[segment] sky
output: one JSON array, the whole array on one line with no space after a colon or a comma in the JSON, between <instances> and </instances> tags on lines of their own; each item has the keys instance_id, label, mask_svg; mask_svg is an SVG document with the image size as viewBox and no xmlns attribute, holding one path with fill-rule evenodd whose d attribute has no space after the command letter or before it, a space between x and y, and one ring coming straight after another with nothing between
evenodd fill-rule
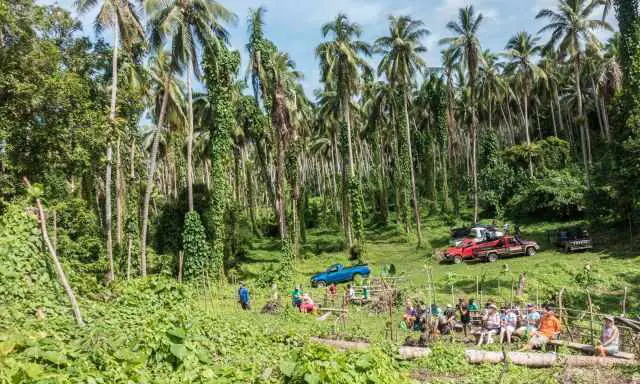
<instances>
[{"instance_id":1,"label":"sky","mask_svg":"<svg viewBox=\"0 0 640 384\"><path fill-rule=\"evenodd\" d=\"M231 36L231 45L243 54L243 72L246 66L246 53L244 46L248 38L247 25L248 9L266 6L265 31L266 37L273 41L281 51L287 52L296 63L298 69L304 73L303 85L308 96L312 98L314 89L319 88L320 71L314 49L322 41L321 26L332 19L340 12L346 13L351 20L361 24L363 32L362 40L372 43L376 38L388 34L388 15L408 15L415 19L421 19L431 34L422 41L428 50L424 57L429 67L440 66L440 51L444 48L437 43L442 38L452 36L446 28L446 23L457 18L458 9L471 4L485 17L478 34L483 49L502 52L507 41L513 35L523 30L536 34L545 22L534 19L538 11L544 8L555 8L558 0L350 0L217 0L239 17L236 26L227 26ZM93 23L97 9L89 13L77 17L82 21L85 34L95 38ZM73 12L73 0L35 0L41 4L56 4ZM618 25L610 11L609 22L614 28ZM600 32L601 39L605 39L611 35L606 32ZM103 37L109 42L112 35L105 31ZM596 16L601 17L598 10Z\"/></svg>"}]
</instances>

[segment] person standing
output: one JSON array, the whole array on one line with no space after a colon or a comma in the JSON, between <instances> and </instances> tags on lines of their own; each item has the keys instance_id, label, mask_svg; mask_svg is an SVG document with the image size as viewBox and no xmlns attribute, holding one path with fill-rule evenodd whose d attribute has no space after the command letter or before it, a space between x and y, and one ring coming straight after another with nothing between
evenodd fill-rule
<instances>
[{"instance_id":1,"label":"person standing","mask_svg":"<svg viewBox=\"0 0 640 384\"><path fill-rule=\"evenodd\" d=\"M250 310L250 302L249 291L248 289L243 282L240 282L240 287L238 291L239 301L243 310Z\"/></svg>"}]
</instances>

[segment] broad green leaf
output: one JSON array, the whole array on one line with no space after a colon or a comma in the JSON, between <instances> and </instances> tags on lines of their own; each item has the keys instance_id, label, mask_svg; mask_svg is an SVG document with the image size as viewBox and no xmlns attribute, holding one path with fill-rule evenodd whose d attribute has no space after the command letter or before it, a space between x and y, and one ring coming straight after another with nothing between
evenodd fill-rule
<instances>
[{"instance_id":1,"label":"broad green leaf","mask_svg":"<svg viewBox=\"0 0 640 384\"><path fill-rule=\"evenodd\" d=\"M26 375L31 379L39 379L42 375L44 373L44 369L39 365L34 363L26 363L22 368Z\"/></svg>"},{"instance_id":2,"label":"broad green leaf","mask_svg":"<svg viewBox=\"0 0 640 384\"><path fill-rule=\"evenodd\" d=\"M182 361L186 357L187 351L187 350L184 344L172 344L170 348L171 353L178 359Z\"/></svg>"},{"instance_id":3,"label":"broad green leaf","mask_svg":"<svg viewBox=\"0 0 640 384\"><path fill-rule=\"evenodd\" d=\"M309 384L316 384L320 383L321 379L321 378L319 374L315 372L313 372L305 374L304 378L306 383Z\"/></svg>"},{"instance_id":4,"label":"broad green leaf","mask_svg":"<svg viewBox=\"0 0 640 384\"><path fill-rule=\"evenodd\" d=\"M54 364L59 365L63 365L67 363L68 361L65 355L59 352L55 351L47 351L42 354L42 358Z\"/></svg>"},{"instance_id":5,"label":"broad green leaf","mask_svg":"<svg viewBox=\"0 0 640 384\"><path fill-rule=\"evenodd\" d=\"M182 328L174 328L166 332L168 333L168 334L177 338L181 340L184 340L186 337L186 330Z\"/></svg>"},{"instance_id":6,"label":"broad green leaf","mask_svg":"<svg viewBox=\"0 0 640 384\"><path fill-rule=\"evenodd\" d=\"M296 363L291 361L281 361L279 365L279 368L282 374L287 377L292 377L296 367Z\"/></svg>"}]
</instances>

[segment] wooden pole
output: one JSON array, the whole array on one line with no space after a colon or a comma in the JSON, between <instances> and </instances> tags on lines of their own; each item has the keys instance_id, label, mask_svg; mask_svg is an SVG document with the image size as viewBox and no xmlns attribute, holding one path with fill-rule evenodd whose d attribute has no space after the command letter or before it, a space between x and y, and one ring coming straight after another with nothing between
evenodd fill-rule
<instances>
[{"instance_id":1,"label":"wooden pole","mask_svg":"<svg viewBox=\"0 0 640 384\"><path fill-rule=\"evenodd\" d=\"M589 307L590 323L590 333L591 343L595 351L595 344L594 325L593 323L594 321L593 306L590 294L591 293L587 290L588 303Z\"/></svg>"},{"instance_id":2,"label":"wooden pole","mask_svg":"<svg viewBox=\"0 0 640 384\"><path fill-rule=\"evenodd\" d=\"M430 277L429 269L428 267L427 269L425 265L426 279L427 281L428 299L428 303L429 309L433 302L432 299L432 294L431 290Z\"/></svg>"},{"instance_id":3,"label":"wooden pole","mask_svg":"<svg viewBox=\"0 0 640 384\"><path fill-rule=\"evenodd\" d=\"M476 274L476 298L480 297L479 296L479 278Z\"/></svg>"},{"instance_id":4,"label":"wooden pole","mask_svg":"<svg viewBox=\"0 0 640 384\"><path fill-rule=\"evenodd\" d=\"M536 282L536 307L538 308L540 307L539 296L539 284L540 283Z\"/></svg>"},{"instance_id":5,"label":"wooden pole","mask_svg":"<svg viewBox=\"0 0 640 384\"><path fill-rule=\"evenodd\" d=\"M515 279L513 274L510 276L512 277L511 286L511 305L513 308L514 303L514 299L515 285Z\"/></svg>"},{"instance_id":6,"label":"wooden pole","mask_svg":"<svg viewBox=\"0 0 640 384\"><path fill-rule=\"evenodd\" d=\"M571 341L572 343L574 340L573 335L570 329L568 324L567 317L564 312L563 302L562 299L565 288L562 288L559 293L558 297L559 315L562 322L566 329L568 334Z\"/></svg>"},{"instance_id":7,"label":"wooden pole","mask_svg":"<svg viewBox=\"0 0 640 384\"><path fill-rule=\"evenodd\" d=\"M628 289L625 285L624 290L624 296L622 306L622 317L626 317L626 305L628 290Z\"/></svg>"},{"instance_id":8,"label":"wooden pole","mask_svg":"<svg viewBox=\"0 0 640 384\"><path fill-rule=\"evenodd\" d=\"M43 238L44 241L48 249L53 262L58 277L69 299L76 321L79 326L84 326L84 322L74 293L69 283L65 273L59 260L55 249L48 234L46 218L43 207L39 198L36 198L36 202L38 213L40 226ZM27 188L31 188L31 185L26 177L23 177L23 181Z\"/></svg>"},{"instance_id":9,"label":"wooden pole","mask_svg":"<svg viewBox=\"0 0 640 384\"><path fill-rule=\"evenodd\" d=\"M180 251L179 251L178 270L178 282L182 284L183 268L184 257L184 253L182 250Z\"/></svg>"},{"instance_id":10,"label":"wooden pole","mask_svg":"<svg viewBox=\"0 0 640 384\"><path fill-rule=\"evenodd\" d=\"M454 306L455 308L456 302L455 304L454 289L454 285L452 282L451 286L451 290L452 306Z\"/></svg>"}]
</instances>

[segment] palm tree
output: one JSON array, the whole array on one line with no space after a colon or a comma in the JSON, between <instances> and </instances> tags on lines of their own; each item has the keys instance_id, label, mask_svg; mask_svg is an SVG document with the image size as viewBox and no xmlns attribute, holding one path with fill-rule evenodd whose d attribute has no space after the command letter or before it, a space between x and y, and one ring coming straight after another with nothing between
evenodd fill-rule
<instances>
[{"instance_id":1,"label":"palm tree","mask_svg":"<svg viewBox=\"0 0 640 384\"><path fill-rule=\"evenodd\" d=\"M412 196L418 241L418 247L422 246L421 224L414 173L409 111L409 98L410 91L414 84L416 73L425 67L425 62L420 55L428 50L421 44L421 39L427 36L429 32L421 21L414 20L407 16L396 17L390 16L389 36L382 37L376 40L374 47L376 51L382 53L383 57L378 67L379 75L384 74L392 86L397 86L401 89L404 112L406 154L407 162L410 172L410 185Z\"/></svg>"},{"instance_id":2,"label":"palm tree","mask_svg":"<svg viewBox=\"0 0 640 384\"><path fill-rule=\"evenodd\" d=\"M531 88L534 82L540 78L544 78L544 73L533 60L533 57L540 52L541 48L538 44L539 38L534 37L528 33L523 31L518 33L509 40L506 46L507 50L504 55L509 62L505 71L513 73L522 93L523 116L527 146L531 144L529 125L529 119L528 110ZM529 157L529 172L531 177L533 177L533 163L531 157Z\"/></svg>"},{"instance_id":3,"label":"palm tree","mask_svg":"<svg viewBox=\"0 0 640 384\"><path fill-rule=\"evenodd\" d=\"M583 100L581 88L581 55L584 51L586 46L599 47L600 43L594 31L600 28L612 30L608 23L600 19L590 19L591 15L600 4L601 0L559 0L557 10L543 9L537 14L536 19L549 19L550 23L542 28L539 33L551 31L551 37L545 49L557 49L561 58L568 57L573 60L575 89L577 101L577 121L580 129L585 185L589 186L589 170L588 151L586 139L586 119L583 113Z\"/></svg>"},{"instance_id":4,"label":"palm tree","mask_svg":"<svg viewBox=\"0 0 640 384\"><path fill-rule=\"evenodd\" d=\"M481 47L477 35L483 16L481 13L476 16L475 11L473 6L469 6L459 9L458 18L458 22L452 21L446 24L447 29L456 34L456 36L445 38L440 40L440 44L448 44L461 56L466 67L469 76L468 81L470 91L471 113L469 117L471 132L472 160L472 176L474 188L474 222L478 221L478 191L477 168L477 114L475 106L476 100L476 77L478 68L481 58Z\"/></svg>"},{"instance_id":5,"label":"palm tree","mask_svg":"<svg viewBox=\"0 0 640 384\"><path fill-rule=\"evenodd\" d=\"M198 56L198 45L217 44L221 41L228 42L228 33L218 21L235 22L235 16L215 0L147 0L145 6L150 16L150 38L152 46L158 47L164 45L166 40L171 40L172 63L176 71L186 66L187 72L188 110L187 161L187 191L189 211L193 211L193 166L192 162L193 144L193 109L192 76L200 77L200 72Z\"/></svg>"},{"instance_id":6,"label":"palm tree","mask_svg":"<svg viewBox=\"0 0 640 384\"><path fill-rule=\"evenodd\" d=\"M116 117L116 106L118 82L118 45L121 39L128 48L133 42L144 40L144 33L134 5L128 0L76 0L75 5L80 15L85 13L97 5L101 1L101 6L94 24L97 33L101 32L104 28L109 27L113 29L112 57L111 96L109 119L111 126L115 125ZM106 153L107 161L105 180L105 214L106 246L109 265L108 280L112 282L115 278L112 239L111 180L112 144L109 140Z\"/></svg>"},{"instance_id":7,"label":"palm tree","mask_svg":"<svg viewBox=\"0 0 640 384\"><path fill-rule=\"evenodd\" d=\"M355 170L353 158L352 133L351 99L358 91L361 85L362 73L370 72L369 65L362 56L371 56L371 47L359 39L361 35L361 29L359 25L351 22L346 15L341 13L332 21L322 26L322 37L326 38L331 35L334 39L321 43L316 49L316 54L320 60L321 72L321 78L327 88L335 91L339 101L339 107L346 128L347 148L347 159L348 169L349 176L355 180ZM347 235L350 248L353 243L350 229L350 225L347 225ZM345 213L345 217L350 216Z\"/></svg>"}]
</instances>

